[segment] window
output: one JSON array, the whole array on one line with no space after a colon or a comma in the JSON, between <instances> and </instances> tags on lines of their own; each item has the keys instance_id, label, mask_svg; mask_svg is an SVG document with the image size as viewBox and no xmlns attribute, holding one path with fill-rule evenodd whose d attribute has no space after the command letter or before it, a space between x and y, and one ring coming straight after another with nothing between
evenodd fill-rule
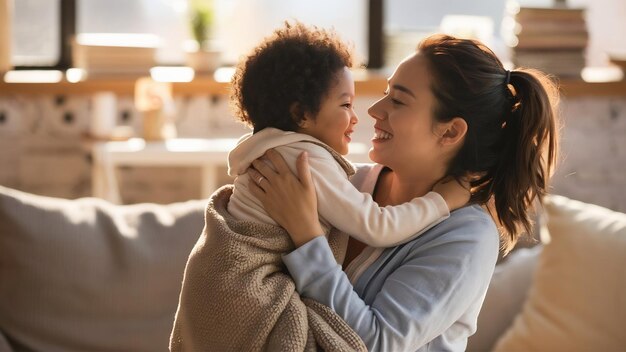
<instances>
[{"instance_id":1,"label":"window","mask_svg":"<svg viewBox=\"0 0 626 352\"><path fill-rule=\"evenodd\" d=\"M499 39L499 26L502 21L505 9L505 0L486 0L478 1L450 0L442 2L423 0L386 0L384 10L384 26L383 30L386 44L385 61L385 66L393 66L410 53L414 51L420 40L426 36L435 32L439 32L442 21L446 15L459 15L482 16L492 23L492 30L488 39L482 40L501 57L506 57L506 49Z\"/></svg>"},{"instance_id":2,"label":"window","mask_svg":"<svg viewBox=\"0 0 626 352\"><path fill-rule=\"evenodd\" d=\"M367 45L368 41L367 20L367 0L327 0L305 1L281 0L215 0L218 20L216 34L223 49L226 62L235 63L240 55L245 54L261 40L288 19L297 19L305 23L325 28L333 27L341 36L345 40L353 43L357 55L363 62L367 62Z\"/></svg>"},{"instance_id":3,"label":"window","mask_svg":"<svg viewBox=\"0 0 626 352\"><path fill-rule=\"evenodd\" d=\"M160 37L161 43L155 59L161 64L184 64L184 55L181 44L190 37L186 18L187 0L77 0L77 34L86 33L129 33L154 34Z\"/></svg>"},{"instance_id":4,"label":"window","mask_svg":"<svg viewBox=\"0 0 626 352\"><path fill-rule=\"evenodd\" d=\"M285 19L296 18L303 22L323 27L334 27L345 39L353 42L360 56L366 59L367 45L367 15L366 10L367 0L343 0L338 2L334 0L302 1L283 0L213 0L215 8L216 22L215 34L217 43L223 51L223 58L227 64L234 64L242 54L246 53L261 40L282 24ZM101 32L110 33L150 33L158 35L161 39L161 46L157 53L157 61L161 64L181 64L185 63L183 43L190 38L187 13L188 4L186 0L77 0L77 33Z\"/></svg>"},{"instance_id":5,"label":"window","mask_svg":"<svg viewBox=\"0 0 626 352\"><path fill-rule=\"evenodd\" d=\"M500 28L505 10L507 0L486 0L476 1L452 0L441 2L422 0L385 0L384 31L389 49L385 56L392 56L391 65L399 61L396 51L401 50L393 47L408 42L415 46L419 39L426 34L438 29L444 15L449 14L479 15L493 18L494 30L493 42L487 43L503 60L508 58L507 49L501 41ZM622 0L569 0L563 2L570 7L586 7L586 20L590 36L585 63L589 66L607 66L607 54L613 52L626 54L626 41L617 33L626 33L626 21L622 21L626 16L626 2ZM554 6L556 0L517 0L521 6L542 7Z\"/></svg>"},{"instance_id":6,"label":"window","mask_svg":"<svg viewBox=\"0 0 626 352\"><path fill-rule=\"evenodd\" d=\"M216 13L216 39L223 51L224 64L233 64L263 38L281 25L284 20L296 18L306 23L326 27L334 27L344 39L353 43L360 61L369 62L369 44L385 41L385 60L388 65L395 65L404 54L403 50L412 50L423 35L438 29L445 14L479 15L493 20L493 42L486 43L506 60L506 48L500 38L500 26L505 10L506 0L483 0L479 1L451 0L443 2L420 0L327 0L305 1L281 0L213 0ZM75 33L101 32L110 33L152 33L161 37L161 47L157 54L157 63L167 65L185 64L184 42L190 38L187 10L189 0L6 0L14 3L12 58L14 66L28 66L61 67L69 62L69 38ZM626 33L626 2L619 0L568 0L567 5L586 7L590 37L587 65L602 66L607 64L607 52L626 52L626 42L617 33ZM382 23L378 42L368 40L370 9L373 3L383 9ZM518 0L522 6L552 6L554 0Z\"/></svg>"},{"instance_id":7,"label":"window","mask_svg":"<svg viewBox=\"0 0 626 352\"><path fill-rule=\"evenodd\" d=\"M13 21L12 60L13 66L30 66L34 67L41 66L43 67L54 66L58 63L61 54L60 45L60 4L61 0L21 0L17 1L13 1Z\"/></svg>"}]
</instances>

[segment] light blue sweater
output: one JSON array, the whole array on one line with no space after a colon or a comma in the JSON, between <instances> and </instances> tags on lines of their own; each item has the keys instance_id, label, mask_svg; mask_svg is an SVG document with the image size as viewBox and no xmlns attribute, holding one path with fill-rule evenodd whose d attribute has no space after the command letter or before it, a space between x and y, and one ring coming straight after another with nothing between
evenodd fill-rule
<instances>
[{"instance_id":1,"label":"light blue sweater","mask_svg":"<svg viewBox=\"0 0 626 352\"><path fill-rule=\"evenodd\" d=\"M380 255L357 277L354 287L335 260L325 237L320 236L282 257L296 284L298 292L303 296L312 298L332 308L362 337L369 351L465 351L468 337L476 331L476 321L497 260L499 241L498 233L493 221L485 211L477 206L468 206L452 212L449 218L408 243L379 251L365 250L361 256L370 255L374 252ZM371 191L381 169L372 165L360 165L352 182L363 191Z\"/></svg>"}]
</instances>

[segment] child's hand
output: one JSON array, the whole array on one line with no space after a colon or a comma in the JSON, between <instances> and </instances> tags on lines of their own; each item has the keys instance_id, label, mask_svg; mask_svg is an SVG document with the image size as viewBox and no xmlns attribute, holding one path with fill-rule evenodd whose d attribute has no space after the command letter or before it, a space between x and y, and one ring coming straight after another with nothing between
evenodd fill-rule
<instances>
[{"instance_id":1,"label":"child's hand","mask_svg":"<svg viewBox=\"0 0 626 352\"><path fill-rule=\"evenodd\" d=\"M447 204L450 211L460 208L467 204L470 198L470 190L469 182L465 181L460 181L453 177L448 176L442 179L433 187L433 191L439 193L443 197Z\"/></svg>"}]
</instances>

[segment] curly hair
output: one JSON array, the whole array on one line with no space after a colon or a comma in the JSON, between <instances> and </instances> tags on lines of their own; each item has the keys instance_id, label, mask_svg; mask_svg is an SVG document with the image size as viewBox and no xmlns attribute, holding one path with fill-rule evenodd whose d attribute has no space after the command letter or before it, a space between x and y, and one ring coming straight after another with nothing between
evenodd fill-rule
<instances>
[{"instance_id":1,"label":"curly hair","mask_svg":"<svg viewBox=\"0 0 626 352\"><path fill-rule=\"evenodd\" d=\"M236 118L251 127L256 132L268 127L272 127L287 131L296 131L305 112L315 115L319 112L321 102L334 82L338 71L345 67L352 67L352 51L338 36L333 30L326 30L313 26L307 26L297 21L293 23L285 22L284 27L277 29L271 36L264 39L246 58L239 62L231 82L231 102ZM297 113L293 109L293 103L297 103Z\"/></svg>"}]
</instances>

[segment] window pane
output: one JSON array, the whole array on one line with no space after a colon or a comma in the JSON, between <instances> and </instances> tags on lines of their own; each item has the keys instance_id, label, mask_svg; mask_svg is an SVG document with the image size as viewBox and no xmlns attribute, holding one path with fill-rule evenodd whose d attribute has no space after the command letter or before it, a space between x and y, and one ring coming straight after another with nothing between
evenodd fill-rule
<instances>
[{"instance_id":1,"label":"window pane","mask_svg":"<svg viewBox=\"0 0 626 352\"><path fill-rule=\"evenodd\" d=\"M484 41L502 58L506 56L506 49L500 38L500 27L505 11L506 0L488 0L474 1L458 0L440 1L418 0L385 0L384 5L384 32L386 44L385 53L385 66L393 66L406 56L414 51L420 40L427 35L439 31L445 15L458 15L481 16L491 20L492 26L492 33L489 39Z\"/></svg>"},{"instance_id":2,"label":"window pane","mask_svg":"<svg viewBox=\"0 0 626 352\"><path fill-rule=\"evenodd\" d=\"M12 62L14 66L53 66L58 62L60 54L59 50L60 46L60 0L13 0L14 19L13 23Z\"/></svg>"},{"instance_id":3,"label":"window pane","mask_svg":"<svg viewBox=\"0 0 626 352\"><path fill-rule=\"evenodd\" d=\"M385 3L384 25L386 30L417 29L437 29L445 15L463 15L486 16L492 18L499 28L505 9L505 0L485 0L479 1L451 0L442 2L423 0L387 0ZM499 32L498 27L496 29L496 36Z\"/></svg>"},{"instance_id":4,"label":"window pane","mask_svg":"<svg viewBox=\"0 0 626 352\"><path fill-rule=\"evenodd\" d=\"M186 19L187 0L77 0L77 34L84 33L137 33L158 35L161 39L161 45L157 53L157 61L164 64L180 64L184 62L184 56L181 43L190 37Z\"/></svg>"},{"instance_id":5,"label":"window pane","mask_svg":"<svg viewBox=\"0 0 626 352\"><path fill-rule=\"evenodd\" d=\"M307 1L279 0L213 0L216 18L214 40L223 51L223 60L225 64L234 64L240 56L247 53L264 37L270 34L286 20L296 18L302 22L327 28L334 27L344 40L354 43L359 58L367 61L367 0L329 0ZM185 62L183 43L191 38L188 20L188 0L77 0L78 14L77 33L150 33L160 36L163 44L157 54L157 61L166 64L181 64Z\"/></svg>"},{"instance_id":6,"label":"window pane","mask_svg":"<svg viewBox=\"0 0 626 352\"><path fill-rule=\"evenodd\" d=\"M216 36L224 52L224 60L229 63L235 63L241 55L247 54L253 47L265 37L271 34L273 30L281 26L285 20L297 19L305 23L325 28L334 28L344 40L354 44L356 53L361 62L367 62L368 42L368 19L367 15L368 0L328 0L306 1L280 0L213 0L216 6L217 22Z\"/></svg>"}]
</instances>

